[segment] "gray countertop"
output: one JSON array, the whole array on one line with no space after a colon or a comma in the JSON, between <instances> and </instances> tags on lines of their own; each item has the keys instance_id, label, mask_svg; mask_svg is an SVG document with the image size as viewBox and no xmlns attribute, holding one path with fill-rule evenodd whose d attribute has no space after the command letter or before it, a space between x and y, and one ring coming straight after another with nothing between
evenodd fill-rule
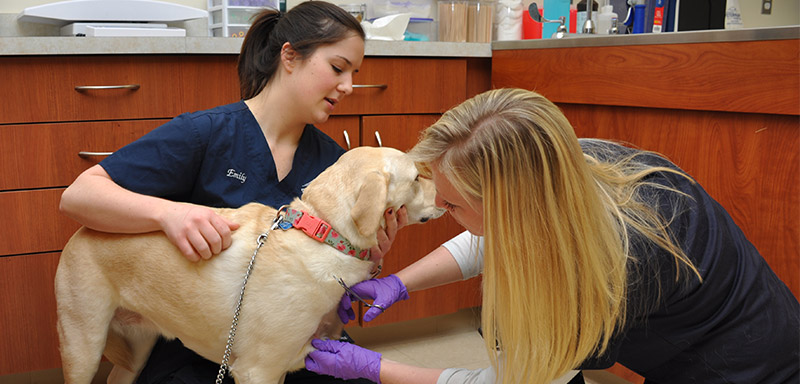
<instances>
[{"instance_id":1,"label":"gray countertop","mask_svg":"<svg viewBox=\"0 0 800 384\"><path fill-rule=\"evenodd\" d=\"M655 34L576 37L561 39L507 41L488 43L408 42L366 41L365 52L366 56L416 56L439 57L492 57L492 50L525 49L537 49L575 47L690 43L738 41L795 39L800 38L800 26L730 30L695 31ZM23 37L0 37L0 55L72 55L95 54L238 54L243 38L187 37L105 37L99 38L83 37L33 36Z\"/></svg>"},{"instance_id":2,"label":"gray countertop","mask_svg":"<svg viewBox=\"0 0 800 384\"><path fill-rule=\"evenodd\" d=\"M690 31L680 32L619 35L567 35L571 37L560 39L548 39L505 41L497 41L492 43L492 50L531 49L585 47L645 45L723 42L796 39L800 38L800 26L786 26L784 27L756 28L745 29Z\"/></svg>"},{"instance_id":3,"label":"gray countertop","mask_svg":"<svg viewBox=\"0 0 800 384\"><path fill-rule=\"evenodd\" d=\"M34 36L32 37L0 37L0 55L72 55L95 54L238 54L243 38L211 37L50 37ZM491 57L491 43L409 42L374 41L370 40L366 42L365 51L366 56L416 56L439 57Z\"/></svg>"}]
</instances>

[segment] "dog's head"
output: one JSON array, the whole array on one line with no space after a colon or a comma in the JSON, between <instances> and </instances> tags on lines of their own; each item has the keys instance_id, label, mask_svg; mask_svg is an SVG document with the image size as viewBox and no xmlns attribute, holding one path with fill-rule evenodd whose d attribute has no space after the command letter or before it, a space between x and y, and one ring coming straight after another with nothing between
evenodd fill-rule
<instances>
[{"instance_id":1,"label":"dog's head","mask_svg":"<svg viewBox=\"0 0 800 384\"><path fill-rule=\"evenodd\" d=\"M374 241L379 228L384 225L383 213L391 206L396 210L403 206L407 208L409 224L421 223L441 216L445 212L434 205L435 189L432 181L420 177L415 165L405 153L393 148L357 147L347 152L335 163L313 180L303 193L302 200L312 208L319 217L323 218L354 242L356 236Z\"/></svg>"}]
</instances>

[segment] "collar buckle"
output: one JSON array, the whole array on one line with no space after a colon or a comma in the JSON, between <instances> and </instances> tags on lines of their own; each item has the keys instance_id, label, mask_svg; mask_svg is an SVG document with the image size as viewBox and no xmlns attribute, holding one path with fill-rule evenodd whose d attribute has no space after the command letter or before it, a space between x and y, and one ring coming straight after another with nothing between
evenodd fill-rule
<instances>
[{"instance_id":1,"label":"collar buckle","mask_svg":"<svg viewBox=\"0 0 800 384\"><path fill-rule=\"evenodd\" d=\"M297 228L302 230L312 238L320 242L324 242L333 228L328 223L307 213L302 215L294 225Z\"/></svg>"}]
</instances>

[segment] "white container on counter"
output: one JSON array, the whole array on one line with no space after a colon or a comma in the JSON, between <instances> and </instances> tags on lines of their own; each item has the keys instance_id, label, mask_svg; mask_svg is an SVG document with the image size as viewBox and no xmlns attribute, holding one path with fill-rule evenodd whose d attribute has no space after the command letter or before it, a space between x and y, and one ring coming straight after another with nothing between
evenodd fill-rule
<instances>
[{"instance_id":1,"label":"white container on counter","mask_svg":"<svg viewBox=\"0 0 800 384\"><path fill-rule=\"evenodd\" d=\"M496 7L495 28L495 40L501 41L514 40L522 40L523 4L521 0L499 0Z\"/></svg>"},{"instance_id":2,"label":"white container on counter","mask_svg":"<svg viewBox=\"0 0 800 384\"><path fill-rule=\"evenodd\" d=\"M216 37L244 37L252 22L252 18L261 11L266 8L279 9L278 0L208 0L209 22L209 36Z\"/></svg>"}]
</instances>

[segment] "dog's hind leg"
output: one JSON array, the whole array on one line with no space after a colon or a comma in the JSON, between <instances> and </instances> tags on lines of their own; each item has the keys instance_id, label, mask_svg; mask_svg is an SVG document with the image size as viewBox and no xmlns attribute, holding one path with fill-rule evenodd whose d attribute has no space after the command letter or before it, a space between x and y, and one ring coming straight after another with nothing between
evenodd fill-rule
<instances>
[{"instance_id":1,"label":"dog's hind leg","mask_svg":"<svg viewBox=\"0 0 800 384\"><path fill-rule=\"evenodd\" d=\"M73 300L76 296L72 296L68 299L61 297L58 302L58 329L64 377L66 384L90 384L98 368L106 342L107 329L114 312L111 301L96 297Z\"/></svg>"},{"instance_id":2,"label":"dog's hind leg","mask_svg":"<svg viewBox=\"0 0 800 384\"><path fill-rule=\"evenodd\" d=\"M117 307L112 288L93 264L86 262L87 258L81 258L82 254L71 252L66 248L62 254L54 281L57 305L57 328L59 336L61 357L65 383L70 384L89 384L97 371L107 339L108 329Z\"/></svg>"}]
</instances>

